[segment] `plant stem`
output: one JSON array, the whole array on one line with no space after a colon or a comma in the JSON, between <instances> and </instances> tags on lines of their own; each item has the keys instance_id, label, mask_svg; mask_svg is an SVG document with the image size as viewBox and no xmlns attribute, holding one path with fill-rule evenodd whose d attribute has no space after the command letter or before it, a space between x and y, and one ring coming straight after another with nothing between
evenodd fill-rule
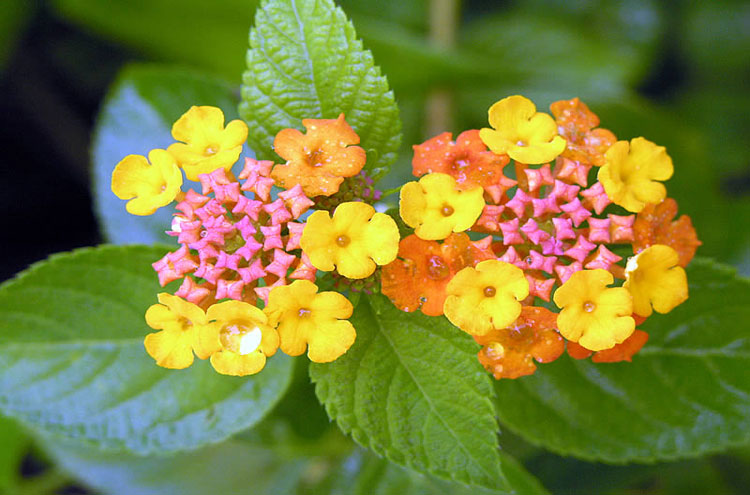
<instances>
[{"instance_id":1,"label":"plant stem","mask_svg":"<svg viewBox=\"0 0 750 495\"><path fill-rule=\"evenodd\" d=\"M435 47L444 51L452 49L455 44L455 39L459 6L458 0L430 0L429 21L430 28L429 37L430 43ZM428 136L433 136L450 128L452 123L452 114L453 100L451 91L445 88L434 88L427 97L426 106L426 130Z\"/></svg>"}]
</instances>

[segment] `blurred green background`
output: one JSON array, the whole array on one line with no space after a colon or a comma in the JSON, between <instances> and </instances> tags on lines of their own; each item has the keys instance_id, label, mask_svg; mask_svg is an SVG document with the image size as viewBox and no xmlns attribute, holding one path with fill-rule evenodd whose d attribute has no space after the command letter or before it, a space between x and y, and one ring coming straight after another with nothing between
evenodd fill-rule
<instances>
[{"instance_id":1,"label":"blurred green background","mask_svg":"<svg viewBox=\"0 0 750 495\"><path fill-rule=\"evenodd\" d=\"M552 101L579 96L621 140L642 135L667 148L675 163L675 174L668 184L669 194L678 200L681 213L690 214L704 244L697 252L737 266L742 274L750 276L750 163L747 146L750 128L750 2L726 0L708 2L636 0L614 1L560 1L343 0L339 2L392 84L404 121L403 153L383 187L394 187L410 176L411 146L445 129L455 133L486 125L486 108L508 94L525 94L544 111ZM100 103L120 70L133 61L177 65L219 75L239 88L249 28L257 2L250 0L3 0L0 9L0 113L3 156L0 171L0 201L4 223L0 245L2 281L50 253L102 242L91 207L88 146ZM537 451L519 441L505 438L506 446L517 453L554 493L748 493L748 451L658 466L610 467L566 459ZM19 473L32 481L49 472L40 453L29 456L28 444L12 424L0 423L0 445L18 445L0 454L0 494ZM86 493L63 475L36 493Z\"/></svg>"}]
</instances>

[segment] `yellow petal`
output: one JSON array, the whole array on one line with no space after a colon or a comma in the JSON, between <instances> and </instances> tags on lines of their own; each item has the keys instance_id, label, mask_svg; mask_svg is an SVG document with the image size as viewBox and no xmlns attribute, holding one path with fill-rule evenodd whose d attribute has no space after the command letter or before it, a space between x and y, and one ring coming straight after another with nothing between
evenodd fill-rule
<instances>
[{"instance_id":1,"label":"yellow petal","mask_svg":"<svg viewBox=\"0 0 750 495\"><path fill-rule=\"evenodd\" d=\"M192 349L192 343L193 337L191 331L175 330L164 330L160 332L148 334L144 340L144 346L149 355L154 358L159 366L172 369L183 369L189 367L192 363L194 359Z\"/></svg>"},{"instance_id":2,"label":"yellow petal","mask_svg":"<svg viewBox=\"0 0 750 495\"><path fill-rule=\"evenodd\" d=\"M220 108L209 106L193 106L173 124L172 131L172 135L175 140L186 142L205 141L206 129L219 128L223 128L224 124L224 115Z\"/></svg>"},{"instance_id":3,"label":"yellow petal","mask_svg":"<svg viewBox=\"0 0 750 495\"><path fill-rule=\"evenodd\" d=\"M325 323L316 329L315 337L309 340L308 351L308 356L311 361L319 363L327 363L335 360L346 352L354 342L356 338L356 332L352 324L346 320L336 320L334 321Z\"/></svg>"},{"instance_id":4,"label":"yellow petal","mask_svg":"<svg viewBox=\"0 0 750 495\"><path fill-rule=\"evenodd\" d=\"M210 361L214 369L221 374L235 376L245 376L255 374L264 368L266 361L266 356L259 350L246 355L241 355L225 350L216 353L212 355Z\"/></svg>"},{"instance_id":5,"label":"yellow petal","mask_svg":"<svg viewBox=\"0 0 750 495\"><path fill-rule=\"evenodd\" d=\"M626 269L626 281L624 286L632 295L633 299L634 311L641 316L649 316L652 312L652 308L660 313L667 313L688 298L688 290L686 273L683 268L679 266L679 254L669 246L657 244L649 247L628 261Z\"/></svg>"},{"instance_id":6,"label":"yellow petal","mask_svg":"<svg viewBox=\"0 0 750 495\"><path fill-rule=\"evenodd\" d=\"M420 225L427 203L423 189L418 182L409 182L402 186L400 193L399 212L401 217L407 225L414 228Z\"/></svg>"}]
</instances>

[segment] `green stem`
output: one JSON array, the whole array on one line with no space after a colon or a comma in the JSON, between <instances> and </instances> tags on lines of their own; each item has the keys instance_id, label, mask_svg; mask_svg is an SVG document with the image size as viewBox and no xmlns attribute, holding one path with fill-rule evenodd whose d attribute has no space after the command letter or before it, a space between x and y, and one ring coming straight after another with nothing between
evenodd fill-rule
<instances>
[{"instance_id":1,"label":"green stem","mask_svg":"<svg viewBox=\"0 0 750 495\"><path fill-rule=\"evenodd\" d=\"M381 192L381 199L389 196L396 193L400 192L402 186L399 186L394 188L386 190Z\"/></svg>"},{"instance_id":2,"label":"green stem","mask_svg":"<svg viewBox=\"0 0 750 495\"><path fill-rule=\"evenodd\" d=\"M455 41L459 8L459 0L431 0L429 15L430 27L429 38L432 45L439 49L447 51L453 48ZM451 128L453 109L453 98L451 92L444 88L434 88L427 97L426 108L427 135L432 136Z\"/></svg>"}]
</instances>

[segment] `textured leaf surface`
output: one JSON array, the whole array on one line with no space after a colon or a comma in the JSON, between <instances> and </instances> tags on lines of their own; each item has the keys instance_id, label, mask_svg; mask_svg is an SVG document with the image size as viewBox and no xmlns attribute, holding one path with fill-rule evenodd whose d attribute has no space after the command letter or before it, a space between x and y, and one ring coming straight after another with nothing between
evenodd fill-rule
<instances>
[{"instance_id":1,"label":"textured leaf surface","mask_svg":"<svg viewBox=\"0 0 750 495\"><path fill-rule=\"evenodd\" d=\"M146 325L143 316L147 307L156 302L156 295L160 290L150 264L164 254L165 248L137 246L121 247L104 246L55 256L32 267L18 278L0 287L0 410L35 429L88 440L107 448L122 448L141 453L187 449L219 441L255 423L272 407L285 391L291 376L291 360L281 355L272 358L262 373L250 378L236 378L217 375L207 362L197 362L185 370L167 370L158 367L143 349L143 337L151 331Z\"/></svg>"},{"instance_id":2,"label":"textured leaf surface","mask_svg":"<svg viewBox=\"0 0 750 495\"><path fill-rule=\"evenodd\" d=\"M696 259L689 268L690 299L667 315L654 314L642 328L650 333L650 340L631 363L597 364L563 357L553 364L541 366L535 375L517 380L500 380L496 385L498 414L502 423L531 441L557 452L587 459L618 463L633 461L645 462L696 456L747 443L750 439L750 351L750 281L737 278L731 269L707 260Z\"/></svg>"},{"instance_id":3,"label":"textured leaf surface","mask_svg":"<svg viewBox=\"0 0 750 495\"><path fill-rule=\"evenodd\" d=\"M374 64L371 53L363 48L346 16L331 0L283 0L263 2L256 15L255 25L250 34L250 48L247 55L247 70L243 77L241 114L250 127L249 143L260 157L279 160L272 150L274 136L283 128L293 127L302 130L301 120L305 118L335 118L343 111L348 122L361 137L361 145L367 152L366 169L374 176L381 176L395 159L401 136L398 110L386 79Z\"/></svg>"},{"instance_id":4,"label":"textured leaf surface","mask_svg":"<svg viewBox=\"0 0 750 495\"><path fill-rule=\"evenodd\" d=\"M443 477L493 488L508 489L508 484L502 473L497 445L495 416L490 398L492 390L488 375L484 373L476 359L477 346L471 339L444 320L400 312L383 296L362 296L351 320L357 331L357 340L348 352L333 363L311 365L311 376L317 387L316 391L331 417L358 442L398 463Z\"/></svg>"},{"instance_id":5,"label":"textured leaf surface","mask_svg":"<svg viewBox=\"0 0 750 495\"><path fill-rule=\"evenodd\" d=\"M236 119L236 99L230 86L221 80L182 69L156 66L136 66L128 67L122 71L110 90L99 116L92 145L93 181L95 208L104 236L111 242L118 244L149 244L161 241L175 242L163 232L169 228L173 211L170 206L160 209L152 216L137 216L129 214L125 209L125 201L119 199L111 192L111 175L114 168L121 159L130 154L147 155L150 150L157 148L164 149L175 140L171 136L171 124L193 105L212 105L223 109L226 120Z\"/></svg>"}]
</instances>

